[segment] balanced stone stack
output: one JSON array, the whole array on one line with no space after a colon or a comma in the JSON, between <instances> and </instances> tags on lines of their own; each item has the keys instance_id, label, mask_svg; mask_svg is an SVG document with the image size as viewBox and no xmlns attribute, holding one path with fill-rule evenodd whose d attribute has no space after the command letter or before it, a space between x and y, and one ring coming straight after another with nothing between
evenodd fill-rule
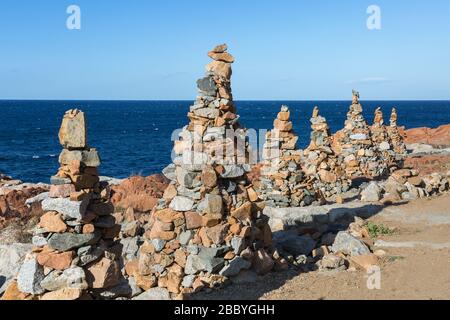
<instances>
[{"instance_id":1,"label":"balanced stone stack","mask_svg":"<svg viewBox=\"0 0 450 320\"><path fill-rule=\"evenodd\" d=\"M380 107L378 107L375 112L373 124L370 129L371 129L371 133L372 141L379 151L381 155L385 160L389 167L390 171L394 171L398 168L398 164L396 152L390 143L390 140L386 126L384 125L384 121L383 114Z\"/></svg>"},{"instance_id":2,"label":"balanced stone stack","mask_svg":"<svg viewBox=\"0 0 450 320\"><path fill-rule=\"evenodd\" d=\"M397 124L398 117L397 112L393 107L390 119L390 125L387 129L389 140L392 146L395 153L396 160L399 164L401 166L407 155L407 151L406 146L404 142L403 137L400 133Z\"/></svg>"},{"instance_id":3,"label":"balanced stone stack","mask_svg":"<svg viewBox=\"0 0 450 320\"><path fill-rule=\"evenodd\" d=\"M288 106L282 106L280 111L274 122L274 129L267 133L263 153L264 164L261 170L261 179L260 188L261 198L266 201L267 206L282 208L283 207L294 207L305 206L313 204L318 198L313 186L314 177L306 176L302 170L301 165L302 152L296 146L298 139L292 129L293 125L290 119L290 112Z\"/></svg>"},{"instance_id":4,"label":"balanced stone stack","mask_svg":"<svg viewBox=\"0 0 450 320\"><path fill-rule=\"evenodd\" d=\"M205 287L210 287L220 284L228 278L253 267L255 271L262 274L271 270L275 262L265 249L271 245L271 233L268 223L268 218L262 215L263 204L248 181L246 173L250 170L248 144L245 130L240 127L233 102L230 83L231 63L235 60L227 51L227 45L219 45L208 54L214 61L207 65L206 76L198 81L199 96L188 114L190 122L179 134L181 139L175 142L174 151L175 157L173 163L162 171L171 181L145 229L144 241L137 260L126 264L127 273L135 278L137 285L147 291L135 299L172 298L182 298Z\"/></svg>"},{"instance_id":5,"label":"balanced stone stack","mask_svg":"<svg viewBox=\"0 0 450 320\"><path fill-rule=\"evenodd\" d=\"M351 186L351 180L345 177L345 173L340 164L337 157L331 147L331 137L329 127L325 118L319 115L319 108L315 107L310 121L312 131L310 144L304 152L304 159L303 168L307 176L313 177L313 188L328 198L342 193L348 191Z\"/></svg>"},{"instance_id":6,"label":"balanced stone stack","mask_svg":"<svg viewBox=\"0 0 450 320\"><path fill-rule=\"evenodd\" d=\"M113 240L119 232L112 215L112 207L109 203L109 189L100 183L97 168L101 163L97 151L87 146L85 114L78 110L69 110L64 116L58 138L63 148L59 160L61 166L56 176L51 177L51 186L48 198L41 203L45 213L41 218L33 239L34 250L26 259L17 276L17 286L20 291L36 299L49 300L69 300L99 298L103 291L118 285L121 275L117 252L112 249L115 244Z\"/></svg>"},{"instance_id":7,"label":"balanced stone stack","mask_svg":"<svg viewBox=\"0 0 450 320\"><path fill-rule=\"evenodd\" d=\"M363 110L359 100L359 93L353 90L353 95L352 104L348 113L344 129L339 132L335 135L335 140L333 146L336 153L340 156L345 169L346 175L350 178L364 177L373 178L383 176L387 174L387 164L381 156L378 149L372 142L370 129L362 114Z\"/></svg>"}]
</instances>

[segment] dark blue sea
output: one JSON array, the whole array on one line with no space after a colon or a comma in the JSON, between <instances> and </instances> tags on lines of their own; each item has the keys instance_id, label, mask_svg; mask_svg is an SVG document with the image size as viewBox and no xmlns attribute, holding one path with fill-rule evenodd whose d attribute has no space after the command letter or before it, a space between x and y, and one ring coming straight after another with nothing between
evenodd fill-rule
<instances>
[{"instance_id":1,"label":"dark blue sea","mask_svg":"<svg viewBox=\"0 0 450 320\"><path fill-rule=\"evenodd\" d=\"M0 172L28 182L48 182L50 176L57 172L58 164L58 156L61 150L58 140L58 131L62 117L67 109L76 108L83 110L87 114L89 132L88 137L89 145L98 149L102 158L101 175L123 178L135 174L147 175L159 172L171 162L172 132L187 124L187 114L191 101L0 101ZM236 103L242 124L248 128L259 129L270 129L281 105L285 104L290 107L295 130L300 138L300 147L305 147L309 143L310 127L309 119L315 105L319 105L322 115L326 117L333 133L343 127L350 101L240 101ZM450 101L362 101L366 118L372 123L375 108L381 106L388 121L391 107L397 107L399 115L399 125L409 128L425 126L432 127L450 123Z\"/></svg>"}]
</instances>

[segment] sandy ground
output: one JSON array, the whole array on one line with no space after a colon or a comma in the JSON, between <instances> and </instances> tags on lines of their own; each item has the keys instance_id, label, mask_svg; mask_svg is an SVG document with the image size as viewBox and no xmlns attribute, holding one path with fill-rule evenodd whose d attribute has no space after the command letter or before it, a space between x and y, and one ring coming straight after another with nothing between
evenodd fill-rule
<instances>
[{"instance_id":1,"label":"sandy ground","mask_svg":"<svg viewBox=\"0 0 450 320\"><path fill-rule=\"evenodd\" d=\"M368 274L362 271L321 272L317 271L307 273L291 270L283 272L270 274L260 278L256 283L241 285L230 284L222 290L215 290L208 293L201 293L194 299L254 300L258 299L267 300L275 299L290 300L299 300L336 299L340 300L383 299L450 299L450 193L436 198L418 200L405 204L385 208L370 220L397 230L394 234L381 237L375 240L383 240L398 247L381 248L387 253L380 263L381 275L381 288L371 290L367 288ZM442 245L444 249L435 249Z\"/></svg>"}]
</instances>

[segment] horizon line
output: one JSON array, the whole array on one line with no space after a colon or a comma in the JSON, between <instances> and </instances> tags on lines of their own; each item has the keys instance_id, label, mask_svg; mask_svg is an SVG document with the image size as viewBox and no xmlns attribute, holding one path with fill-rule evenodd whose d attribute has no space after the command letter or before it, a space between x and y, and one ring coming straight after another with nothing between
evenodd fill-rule
<instances>
[{"instance_id":1,"label":"horizon line","mask_svg":"<svg viewBox=\"0 0 450 320\"><path fill-rule=\"evenodd\" d=\"M0 102L7 101L46 101L69 102L89 102L93 101L104 102L140 102L186 102L195 101L195 99L6 99L0 98ZM329 102L342 101L344 102L351 101L351 97L350 99L237 99L231 101L238 102L277 102L281 101L292 102ZM450 102L450 99L361 99L358 101L365 102L377 102L381 101L398 102L409 102L425 101L446 102Z\"/></svg>"}]
</instances>

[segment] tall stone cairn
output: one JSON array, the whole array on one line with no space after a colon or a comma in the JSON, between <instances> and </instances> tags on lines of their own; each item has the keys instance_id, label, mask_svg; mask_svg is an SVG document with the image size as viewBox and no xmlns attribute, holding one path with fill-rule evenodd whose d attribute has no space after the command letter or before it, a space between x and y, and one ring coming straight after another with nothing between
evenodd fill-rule
<instances>
[{"instance_id":1,"label":"tall stone cairn","mask_svg":"<svg viewBox=\"0 0 450 320\"><path fill-rule=\"evenodd\" d=\"M263 274L271 270L275 262L265 249L271 245L271 231L268 225L268 219L261 214L264 206L245 175L250 171L248 146L245 129L240 127L232 97L230 81L232 72L231 68L234 58L227 51L226 44L215 47L208 55L214 60L206 66L206 75L197 81L199 92L198 96L188 115L190 122L179 134L180 140L176 141L174 147L174 162L162 172L172 181L158 205L153 211L150 223L146 226L145 241L140 251L136 269L130 268L138 286L147 291L141 295L148 297L161 292L167 297L180 299L205 287L212 287L239 273L244 270L252 268L258 273Z\"/></svg>"},{"instance_id":2,"label":"tall stone cairn","mask_svg":"<svg viewBox=\"0 0 450 320\"><path fill-rule=\"evenodd\" d=\"M100 182L97 168L100 164L100 159L96 149L89 148L87 144L86 122L84 113L76 109L67 111L64 116L59 134L59 139L63 149L59 157L60 167L56 175L51 178L51 186L48 198L43 200L42 208L45 213L41 218L33 238L34 250L26 259L19 271L17 279L18 288L21 292L42 300L68 300L100 298L102 292L117 285L121 278L120 264L114 240L120 230L112 216L113 208L109 201L109 188Z\"/></svg>"},{"instance_id":3,"label":"tall stone cairn","mask_svg":"<svg viewBox=\"0 0 450 320\"><path fill-rule=\"evenodd\" d=\"M403 137L400 133L397 124L398 116L397 111L393 107L390 119L390 125L387 129L389 139L391 146L392 146L396 156L396 160L401 168L402 166L407 154L406 146L404 142Z\"/></svg>"},{"instance_id":4,"label":"tall stone cairn","mask_svg":"<svg viewBox=\"0 0 450 320\"><path fill-rule=\"evenodd\" d=\"M362 106L359 101L359 92L353 91L352 103L350 107L344 129L337 133L333 145L334 150L341 158L347 177L352 178L362 177L373 178L387 175L387 164L382 158L377 147L372 142L370 129L362 113L363 111Z\"/></svg>"},{"instance_id":5,"label":"tall stone cairn","mask_svg":"<svg viewBox=\"0 0 450 320\"><path fill-rule=\"evenodd\" d=\"M385 125L382 111L379 106L375 111L374 119L373 124L370 129L371 129L371 135L372 141L379 151L382 156L385 160L389 167L390 171L398 169L398 164L396 152L391 144L387 129Z\"/></svg>"},{"instance_id":6,"label":"tall stone cairn","mask_svg":"<svg viewBox=\"0 0 450 320\"><path fill-rule=\"evenodd\" d=\"M282 106L274 122L274 129L267 133L263 153L263 166L261 170L260 194L262 199L265 200L267 205L273 207L292 207L307 206L313 204L317 199L317 195L313 187L313 177L307 177L302 170L301 165L302 151L297 149L298 136L292 131L293 125L290 119L290 112L288 106Z\"/></svg>"},{"instance_id":7,"label":"tall stone cairn","mask_svg":"<svg viewBox=\"0 0 450 320\"><path fill-rule=\"evenodd\" d=\"M351 185L351 180L345 177L345 173L339 162L338 158L331 147L331 137L329 127L325 118L319 115L319 108L315 106L312 117L310 120L312 132L310 145L304 152L304 162L303 167L304 171L307 176L313 177L313 183L314 189L318 191L327 198L348 191Z\"/></svg>"}]
</instances>

